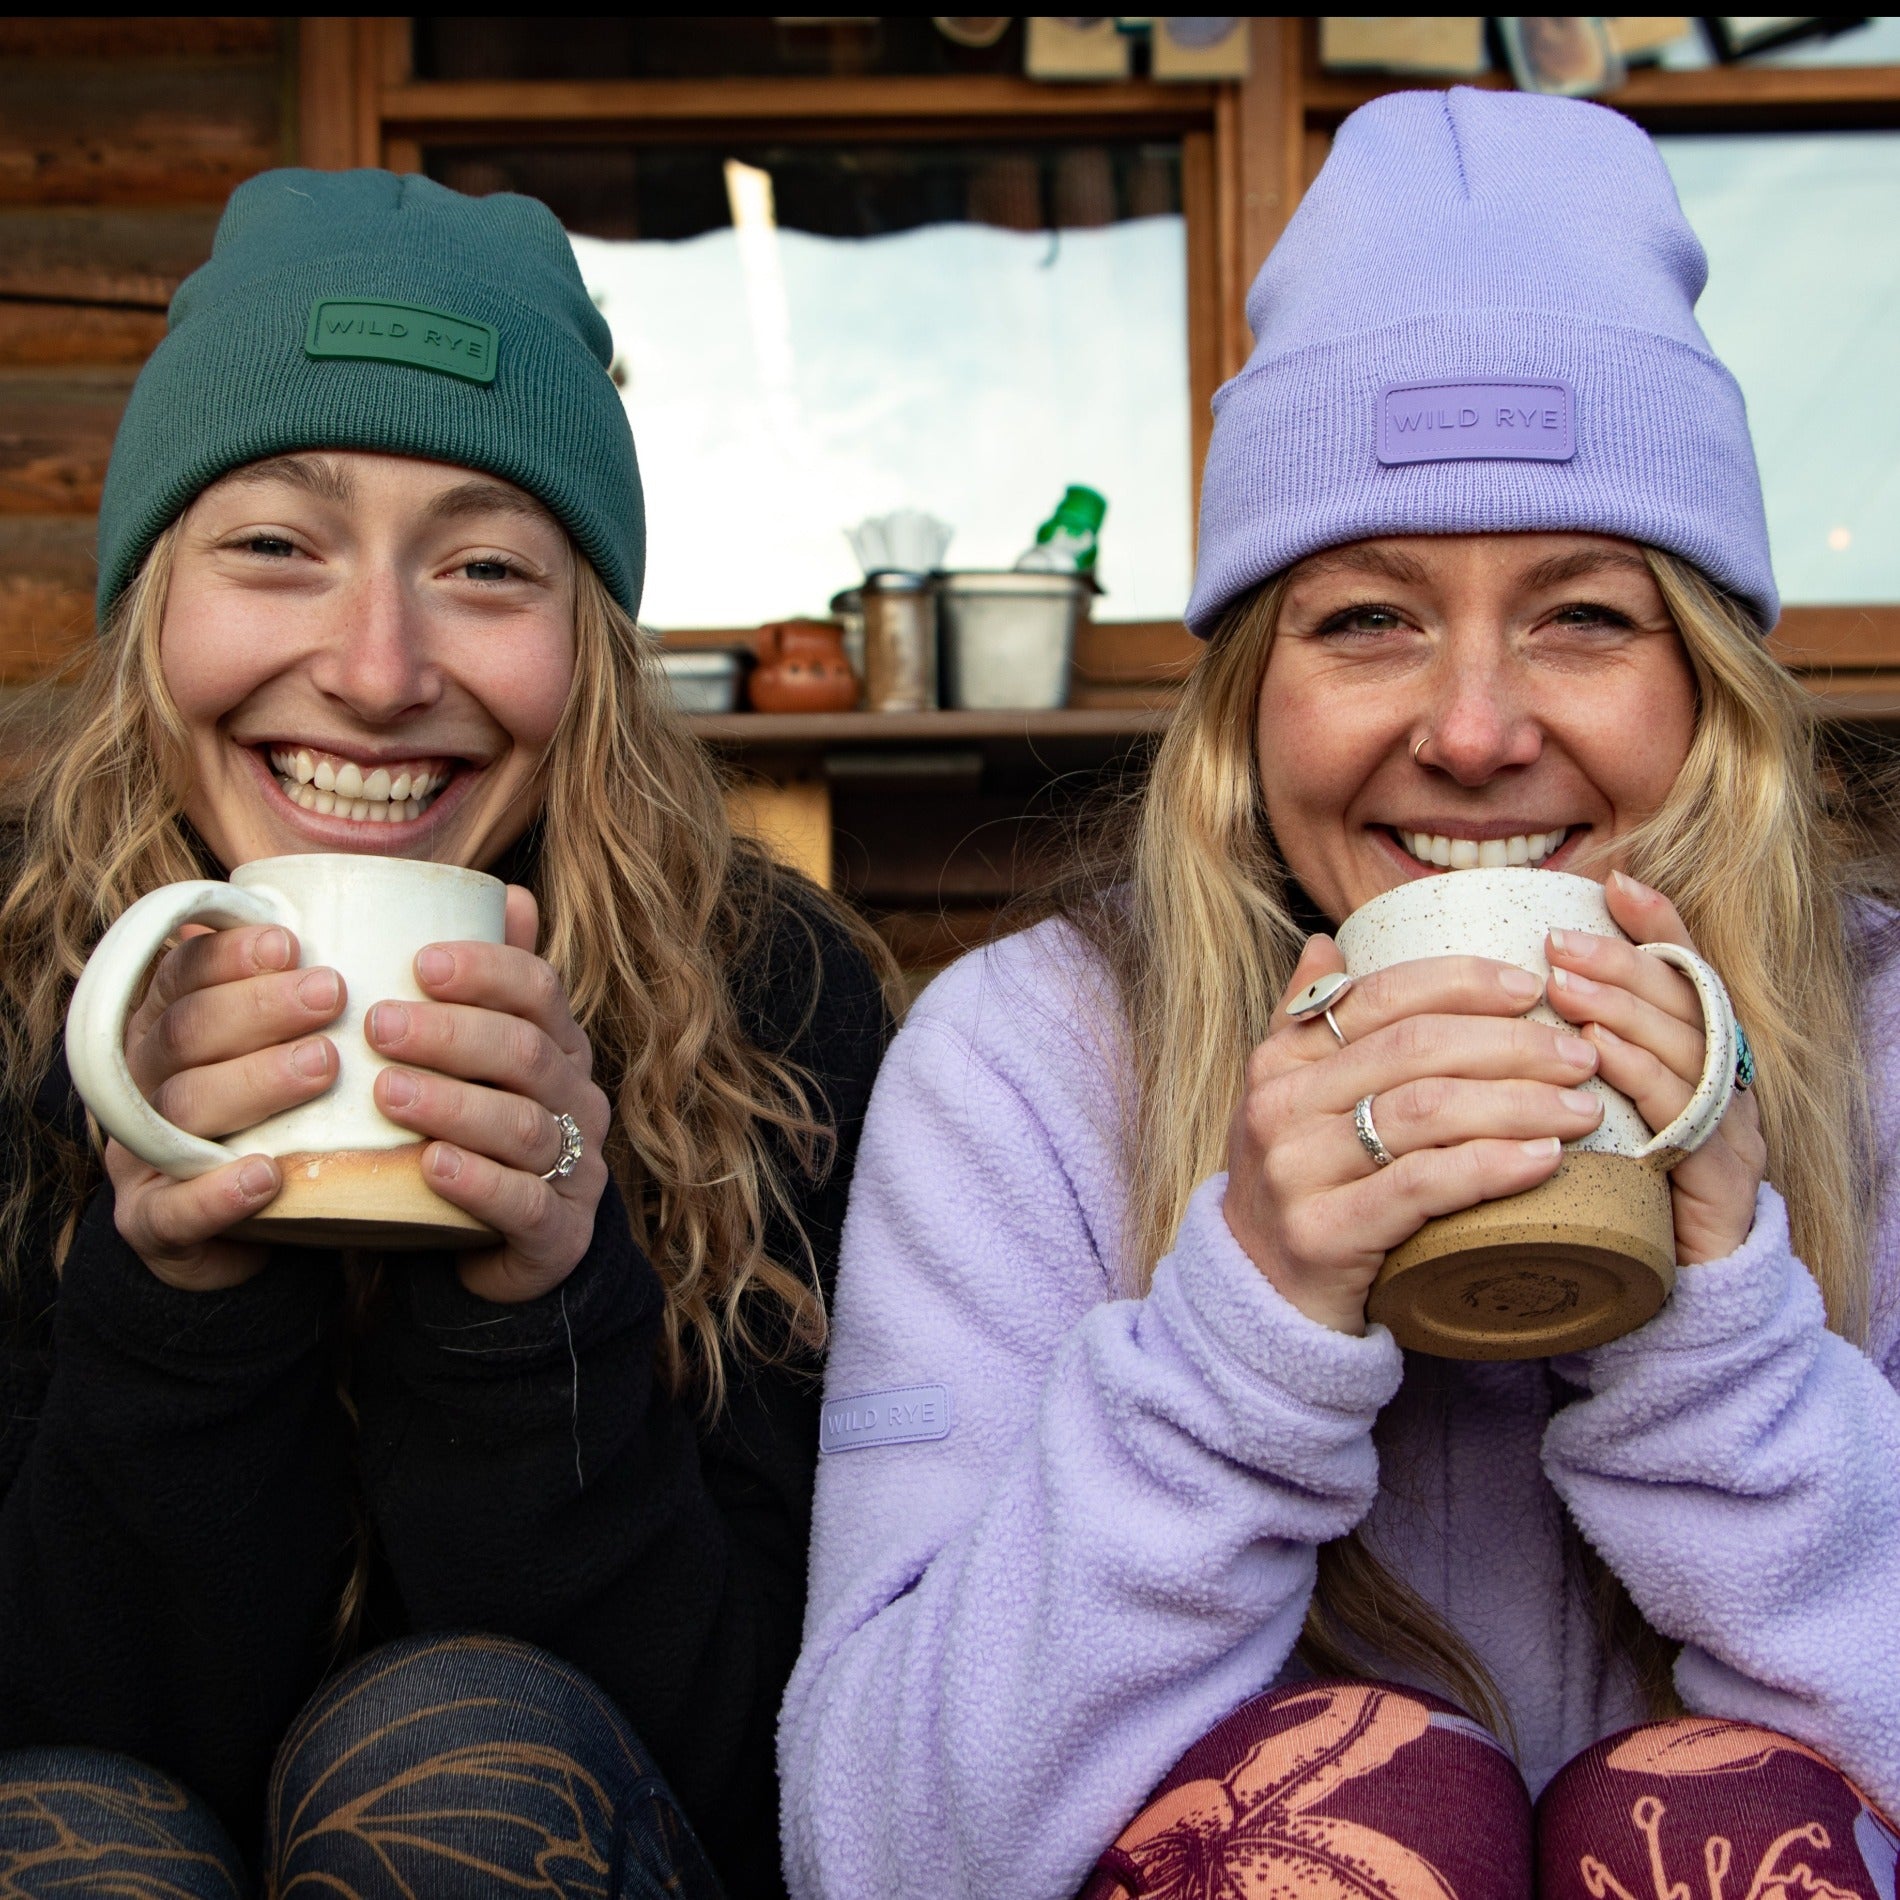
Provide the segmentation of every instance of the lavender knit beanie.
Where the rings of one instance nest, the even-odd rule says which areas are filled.
[[[1251,289],[1247,309],[1256,344],[1245,370],[1221,389],[1203,480],[1196,578],[1186,622],[1203,637],[1256,584],[1318,550],[1374,535],[1580,530],[1622,537],[1677,553],[1738,599],[1766,632],[1779,616],[1759,480],[1739,386],[1711,351],[1692,313],[1708,269],[1659,155],[1642,130],[1611,110],[1571,99],[1461,88],[1387,95],[1355,112]]]

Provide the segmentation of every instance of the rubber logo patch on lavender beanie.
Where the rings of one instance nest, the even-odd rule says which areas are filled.
[[[1255,347],[1246,368],[1219,391],[1203,479],[1195,585],[1185,618],[1204,637],[1259,584],[1318,550],[1380,535],[1558,531],[1608,534],[1679,554],[1736,597],[1765,632],[1779,615],[1760,486],[1740,388],[1709,347],[1693,315],[1708,269],[1655,145],[1621,114],[1579,100],[1457,89],[1389,94],[1354,112],[1248,295]]]
[[[1507,382],[1400,383],[1381,393],[1377,451],[1379,462],[1393,466],[1414,462],[1471,459],[1568,461],[1574,454],[1573,393],[1565,382]]]

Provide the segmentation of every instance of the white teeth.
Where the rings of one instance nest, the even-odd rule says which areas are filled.
[[[1500,839],[1475,840],[1444,835],[1400,830],[1396,835],[1408,853],[1420,862],[1452,869],[1537,865],[1558,850],[1568,833],[1561,828],[1547,832],[1519,834]]]
[[[272,748],[268,754],[280,790],[292,802],[321,816],[334,815],[372,824],[401,823],[418,819],[450,776],[449,771],[405,766],[394,772],[381,765],[366,770],[354,762],[313,753],[307,748]]]

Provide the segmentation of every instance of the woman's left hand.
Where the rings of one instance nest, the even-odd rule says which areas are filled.
[[[502,1245],[462,1254],[458,1266],[464,1286],[478,1297],[505,1303],[525,1302],[559,1286],[587,1252],[607,1177],[603,1151],[611,1114],[607,1098],[591,1078],[592,1046],[573,1018],[562,984],[549,964],[534,954],[539,914],[531,892],[508,887],[504,945],[462,942],[426,946],[416,957],[416,974],[427,1003],[379,1001],[366,1016],[366,1039],[395,1065],[378,1074],[373,1094],[382,1113],[426,1140],[422,1166],[433,1190],[499,1232]],[[573,1117],[585,1141],[580,1162],[565,1179],[542,1179],[562,1154],[561,1113]]]
[[[1632,943],[1575,931],[1551,932],[1547,948],[1553,972],[1547,1002],[1598,1046],[1600,1078],[1630,1099],[1653,1131],[1663,1128],[1681,1112],[1698,1085],[1705,1059],[1703,1019],[1697,991],[1682,973],[1635,948],[1635,944],[1664,941],[1695,949],[1674,905],[1651,888],[1617,871],[1605,883],[1607,906]],[[1723,1258],[1741,1245],[1752,1229],[1757,1191],[1765,1173],[1766,1149],[1753,1096],[1738,1091],[1710,1141],[1675,1167],[1671,1179],[1678,1262],[1687,1265]]]

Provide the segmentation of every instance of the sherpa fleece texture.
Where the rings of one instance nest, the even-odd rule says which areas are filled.
[[[1685,1270],[1664,1313],[1633,1337],[1563,1362],[1477,1364],[1406,1360],[1383,1327],[1353,1339],[1309,1321],[1270,1288],[1225,1227],[1223,1175],[1201,1185],[1145,1299],[1121,1298],[1123,1193],[1116,1143],[1124,1070],[1104,978],[1063,925],[1047,925],[964,959],[923,995],[886,1060],[869,1111],[846,1230],[827,1383],[828,1402],[922,1384],[948,1387],[953,1424],[939,1441],[845,1449],[821,1458],[805,1645],[780,1722],[783,1829],[791,1894],[837,1900],[957,1895],[1063,1900],[1189,1744],[1287,1669],[1315,1575],[1315,1546],[1366,1520],[1382,1553],[1476,1649],[1507,1698],[1532,1789],[1594,1740],[1642,1718],[1631,1682],[1605,1658],[1566,1557],[1565,1512],[1618,1573],[1651,1623],[1685,1645],[1676,1678],[1691,1710],[1759,1721],[1811,1743],[1887,1806],[1900,1806],[1900,1409],[1894,1212],[1879,1223],[1872,1353],[1832,1336],[1773,1189],[1762,1189],[1752,1236],[1728,1259]],[[1894,980],[1877,979],[1869,1038],[1876,1104],[1895,1100]],[[1388,1404],[1391,1418],[1384,1486],[1370,1429]]]

